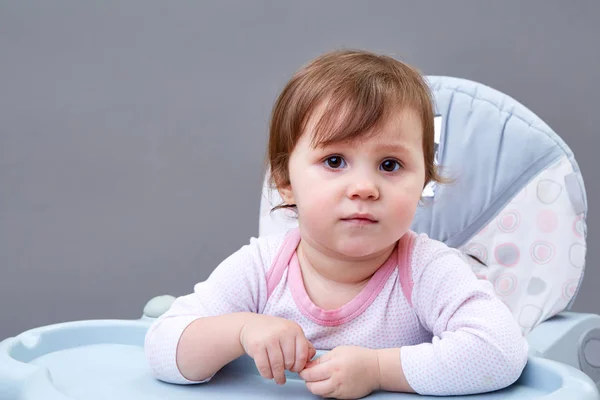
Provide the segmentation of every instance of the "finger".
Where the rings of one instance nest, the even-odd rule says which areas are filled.
[[[254,357],[254,361],[259,372],[261,376],[267,379],[273,379],[273,377],[269,361],[268,353],[266,348],[262,348],[261,350],[257,351]]]
[[[300,372],[306,365],[309,354],[309,343],[306,339],[301,336],[297,336],[295,340],[295,361],[291,370],[293,372]]]
[[[305,369],[312,368],[320,364],[323,364],[329,361],[330,357],[329,358],[329,353],[326,353],[321,356],[312,360],[311,360],[305,365]]]
[[[296,357],[297,339],[291,338],[287,340],[282,344],[282,348],[284,359],[284,365],[286,370],[292,370],[295,364]]]
[[[286,380],[285,376],[284,367],[284,360],[282,352],[281,347],[278,341],[267,346],[267,350],[269,361],[271,371],[274,379],[277,384],[284,384]]]
[[[306,382],[306,386],[310,392],[316,395],[323,397],[332,397],[333,393],[335,389],[332,380],[328,379],[330,380],[326,380],[314,382]]]
[[[309,348],[308,361],[311,361],[316,354],[316,350],[312,344],[313,343],[308,342]]]
[[[327,363],[321,364],[317,362],[313,366],[304,368],[299,374],[302,379],[307,382],[314,382],[326,380],[332,376],[332,372],[330,367]]]

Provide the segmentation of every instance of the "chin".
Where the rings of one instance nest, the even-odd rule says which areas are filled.
[[[340,254],[350,258],[365,258],[377,253],[384,249],[374,243],[365,243],[364,239],[361,240],[344,240],[340,243],[338,243],[334,246]]]

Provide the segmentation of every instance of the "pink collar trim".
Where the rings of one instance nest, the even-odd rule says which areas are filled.
[[[288,285],[295,303],[303,314],[315,323],[326,326],[336,326],[351,321],[368,308],[379,294],[395,268],[398,266],[401,288],[410,305],[411,301],[413,283],[411,278],[410,267],[413,241],[416,235],[410,231],[403,236],[387,261],[375,273],[360,293],[348,303],[337,309],[331,310],[325,310],[315,305],[306,292],[296,250],[300,240],[299,230],[295,228],[288,232],[271,268],[267,274],[267,294],[269,298],[280,281],[286,268],[288,268]]]
[[[336,326],[350,321],[354,319],[370,306],[382,289],[396,266],[397,259],[396,254],[396,248],[393,252],[384,265],[377,270],[360,293],[349,302],[339,308],[332,310],[325,310],[314,304],[308,295],[305,288],[298,258],[296,251],[290,261],[288,282],[292,296],[300,310],[306,317],[318,324],[328,326]]]

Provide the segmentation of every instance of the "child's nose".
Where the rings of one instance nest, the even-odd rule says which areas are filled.
[[[348,188],[348,197],[351,199],[374,200],[379,199],[379,191],[374,181],[365,177],[361,178],[356,177],[358,178],[351,183]]]

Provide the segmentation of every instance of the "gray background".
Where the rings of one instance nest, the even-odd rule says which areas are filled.
[[[586,181],[590,211],[588,267],[585,280],[573,310],[600,313],[599,222],[598,122],[600,63],[600,3],[596,1],[319,1],[111,1],[93,2],[2,1],[0,9],[0,339],[37,326],[63,321],[93,318],[138,318],[147,299],[162,293],[178,295],[190,292],[195,282],[205,279],[220,261],[257,234],[259,201],[269,113],[275,97],[293,71],[322,52],[341,47],[355,47],[388,53],[417,66],[426,74],[443,74],[477,80],[514,96],[548,122],[575,152]]]

